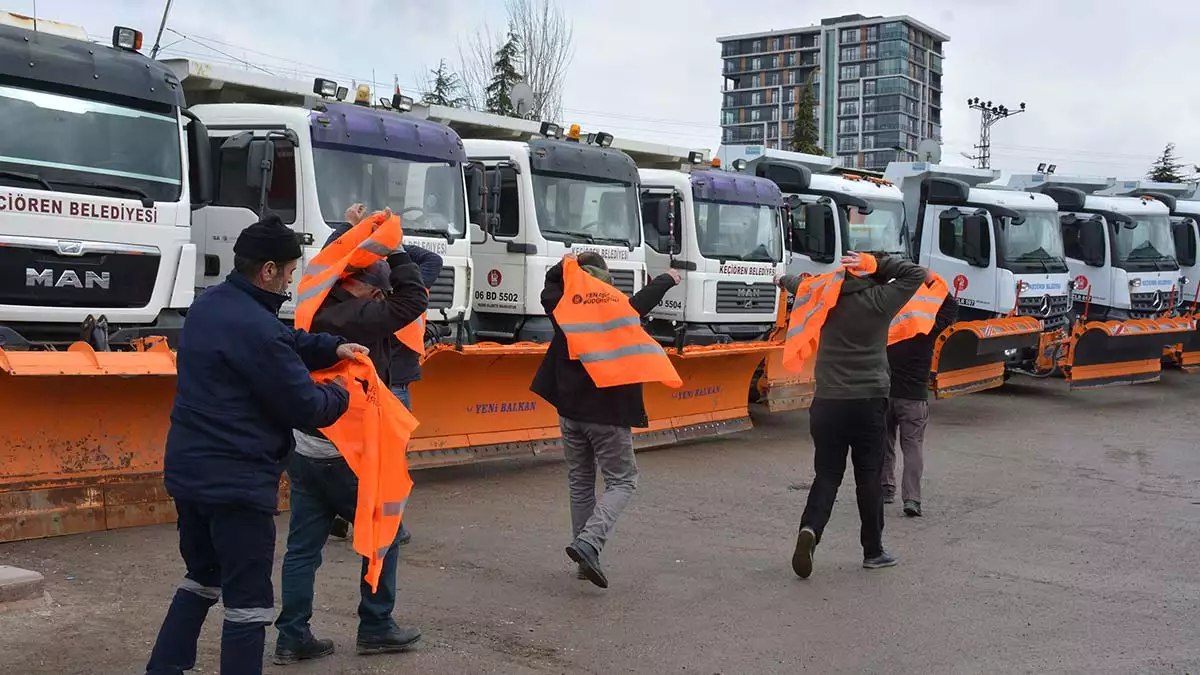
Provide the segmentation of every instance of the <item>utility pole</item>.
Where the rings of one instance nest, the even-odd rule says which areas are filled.
[[[965,155],[968,159],[975,160],[978,168],[986,169],[990,168],[991,144],[990,140],[991,126],[1000,120],[1026,111],[1026,102],[1021,102],[1017,110],[1010,109],[1003,105],[993,105],[993,101],[982,101],[977,97],[968,99],[969,108],[980,111],[981,115],[980,138],[979,143],[973,147],[979,152],[975,155]]]
[[[172,4],[172,0],[166,0],[166,3],[158,31],[150,55],[152,59],[156,58],[161,48],[161,39],[167,22],[170,9]]]

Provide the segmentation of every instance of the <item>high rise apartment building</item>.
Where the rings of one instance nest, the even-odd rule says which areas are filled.
[[[819,131],[819,142],[827,155],[840,157],[842,166],[882,171],[890,161],[915,161],[917,144],[926,137],[941,140],[943,45],[950,37],[908,16],[868,17],[856,14],[822,20],[818,26],[721,37],[724,82],[721,115],[723,144],[759,144],[774,148],[790,149],[802,85],[814,69],[815,114]]]

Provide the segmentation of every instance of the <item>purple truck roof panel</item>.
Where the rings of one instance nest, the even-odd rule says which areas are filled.
[[[450,128],[432,121],[407,116],[391,111],[374,109],[355,105],[328,103],[325,111],[313,111],[309,117],[314,146],[340,150],[353,151],[424,161],[458,164],[467,162],[461,138]]]
[[[781,191],[773,181],[745,174],[721,171],[695,171],[690,176],[694,198],[709,201],[781,207],[783,203]]]

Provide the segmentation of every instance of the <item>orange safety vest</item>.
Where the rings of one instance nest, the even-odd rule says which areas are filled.
[[[394,334],[398,341],[406,347],[418,354],[419,358],[423,360],[425,351],[425,331],[426,325],[424,312],[418,318]],[[427,297],[429,293],[426,289]]]
[[[835,306],[847,271],[859,275],[873,274],[877,268],[877,260],[869,254],[861,254],[861,266],[851,271],[841,266],[835,271],[807,278],[800,283],[796,291],[784,344],[783,363],[786,370],[795,373],[802,372],[804,362],[816,353],[819,343],[820,333],[829,311]]]
[[[386,257],[399,247],[402,241],[402,231],[399,217],[394,215],[386,221],[380,212],[369,216],[320,251],[306,266],[306,271],[299,284],[294,324],[297,328],[309,330],[316,313],[331,289],[342,279],[355,273]],[[372,232],[373,225],[378,225],[378,229]]]
[[[369,560],[365,581],[376,591],[385,555],[395,540],[413,484],[408,471],[406,448],[418,421],[380,380],[371,361],[365,355],[356,354],[354,359],[341,361],[331,368],[311,373],[317,383],[331,382],[340,378],[350,395],[348,411],[332,425],[319,430],[334,444],[358,479],[358,488],[354,525],[353,549]]]
[[[932,330],[940,307],[949,293],[949,287],[942,277],[929,270],[928,275],[932,278],[922,285],[910,300],[893,318],[889,328],[888,343],[890,345],[915,336],[927,334]]]
[[[642,327],[640,315],[633,309],[625,295],[614,287],[592,276],[582,269],[574,258],[564,257],[563,262],[564,294],[551,314],[565,335],[570,359],[579,360],[597,387],[603,388],[636,383],[660,382],[671,388],[681,387],[682,381],[662,347],[650,337]]]

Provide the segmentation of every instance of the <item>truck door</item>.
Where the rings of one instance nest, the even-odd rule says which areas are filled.
[[[1197,252],[1200,241],[1197,236],[1197,222],[1195,218],[1189,216],[1180,218],[1173,218],[1172,231],[1175,247],[1175,256],[1179,264],[1181,276],[1186,283],[1181,283],[1179,301],[1186,306],[1190,306],[1196,303],[1197,297],[1197,290],[1200,286],[1200,268],[1198,268]]]
[[[789,253],[787,270],[789,274],[814,276],[832,271],[840,264],[840,257],[844,252],[838,210],[827,200],[799,204],[790,209],[790,222],[785,224],[788,232],[785,241]]]
[[[641,192],[641,204],[645,244],[646,268],[651,278],[667,272],[672,266],[680,271],[681,282],[669,290],[653,313],[653,317],[671,320],[684,320],[684,304],[687,292],[689,270],[695,269],[696,265],[685,262],[684,243],[694,230],[684,224],[695,225],[692,213],[683,211],[683,201],[677,190],[646,189]]]
[[[526,264],[528,227],[523,219],[530,216],[520,188],[521,176],[516,165],[509,161],[485,161],[485,182],[488,187],[488,199],[498,200],[487,225],[485,242],[472,246],[471,255],[475,262],[475,274],[473,278],[473,305],[477,311],[520,315],[526,313],[521,301],[526,282]],[[540,298],[530,298],[530,302],[540,302]]]
[[[946,280],[961,307],[972,308],[993,314],[1009,312],[1012,308],[997,307],[996,268],[993,231],[989,214],[966,207],[941,208],[930,206],[926,208],[927,215],[926,230],[934,234],[928,266]]]
[[[194,241],[200,254],[196,284],[198,288],[206,288],[223,280],[233,268],[233,246],[242,229],[260,219],[264,179],[266,187],[265,203],[268,210],[279,215],[285,224],[301,231],[301,200],[297,199],[300,173],[295,144],[289,138],[272,138],[273,151],[270,155],[270,171],[261,170],[261,156],[252,156],[263,151],[265,139],[256,139],[249,145],[242,143],[226,144],[236,132],[222,128],[211,138],[214,176],[212,183],[214,187],[212,203],[192,213],[194,235],[203,241]],[[292,281],[297,282],[303,273],[302,260]]]

